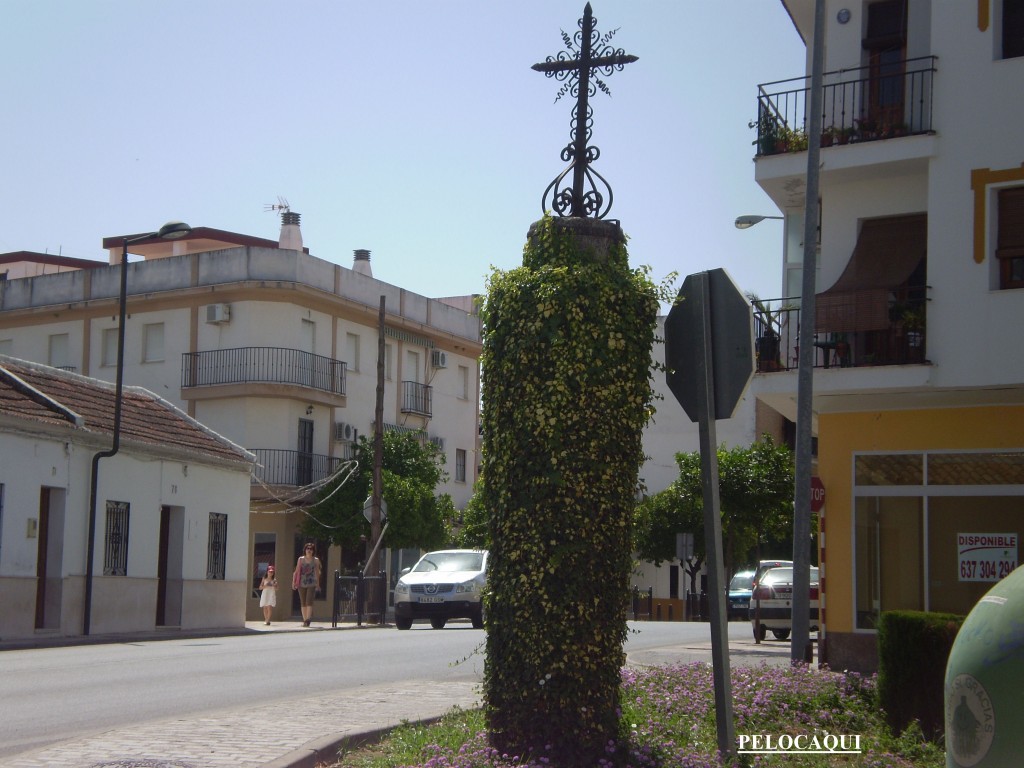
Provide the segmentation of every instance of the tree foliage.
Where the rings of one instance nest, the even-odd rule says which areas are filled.
[[[460,548],[481,549],[491,549],[489,531],[488,527],[489,523],[486,506],[483,500],[482,484],[479,480],[474,489],[473,495],[462,510],[460,524],[455,527],[452,538],[455,545]]]
[[[412,433],[386,432],[383,436],[382,477],[382,494],[387,506],[389,524],[383,538],[383,547],[433,549],[445,545],[448,539],[448,527],[454,515],[454,507],[449,494],[436,495],[437,486],[447,477],[443,469],[444,457],[436,445],[422,439],[422,434]],[[357,546],[363,536],[370,536],[370,527],[363,514],[363,504],[371,493],[374,450],[372,439],[362,436],[355,445],[353,459],[359,466],[349,478],[343,473],[339,481],[324,488],[319,494],[317,505],[311,510],[302,527],[303,534],[343,546]]]
[[[718,448],[719,490],[722,520],[724,560],[727,573],[747,562],[759,543],[786,537],[791,534],[794,470],[792,452],[785,446],[777,445],[768,434],[748,447]],[[681,474],[667,489],[643,500],[636,506],[634,544],[640,558],[658,563],[674,559],[676,533],[693,533],[695,555],[703,561],[705,554],[702,471],[699,452],[677,454],[676,459]]]
[[[659,294],[644,270],[630,270],[622,232],[612,223],[588,221],[579,233],[581,220],[544,218],[532,231],[521,268],[491,275],[484,309],[482,502],[488,513],[491,547],[486,608],[487,646],[484,687],[491,744],[505,753],[546,757],[561,767],[597,765],[609,740],[618,737],[618,697],[631,564],[631,517],[642,455],[641,434],[650,414],[653,396],[648,375]]]

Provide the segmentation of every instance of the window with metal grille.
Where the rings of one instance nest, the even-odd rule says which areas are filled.
[[[224,580],[226,569],[226,552],[227,514],[217,513],[209,513],[209,543],[207,573],[207,579]]]
[[[466,482],[466,450],[457,448],[456,453],[455,480],[459,482]]]
[[[104,544],[104,575],[117,576],[127,576],[127,563],[130,505],[128,502],[107,500],[106,505],[106,522]]]
[[[998,222],[996,254],[1000,268],[999,283],[1001,289],[1024,288],[1024,187],[1014,187],[998,190]]]

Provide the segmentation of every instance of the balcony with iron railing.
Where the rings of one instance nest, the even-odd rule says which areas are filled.
[[[824,74],[821,146],[868,142],[910,135],[933,133],[933,84],[937,56],[927,56],[894,63],[882,69],[865,67],[832,71]],[[756,151],[757,156],[807,150],[809,76],[758,85],[758,109]]]
[[[921,286],[907,291],[901,300],[889,299],[885,317],[878,322],[857,322],[858,312],[863,317],[862,292],[852,291],[829,303],[829,313],[819,312],[813,339],[815,368],[879,366],[928,364],[925,313],[927,287]],[[801,316],[799,297],[768,300],[758,300],[753,305],[756,370],[762,373],[796,370],[800,356],[799,335]]]
[[[305,387],[336,395],[345,395],[346,381],[346,364],[342,361],[295,349],[271,347],[245,347],[182,354],[182,389],[237,384],[281,384]]]
[[[341,464],[342,458],[293,450],[253,448],[249,450],[256,456],[256,464],[253,471],[252,483],[273,486],[304,487],[328,478]]]
[[[432,390],[431,386],[412,381],[402,381],[402,390],[401,412],[430,417],[432,413]]]

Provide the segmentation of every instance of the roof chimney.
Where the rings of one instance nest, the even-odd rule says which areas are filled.
[[[355,249],[354,256],[353,271],[367,276],[372,277],[372,268],[370,264],[370,251],[365,249]]]
[[[283,249],[303,251],[303,244],[300,226],[300,222],[301,214],[287,210],[282,213],[282,223],[279,241],[279,247]]]

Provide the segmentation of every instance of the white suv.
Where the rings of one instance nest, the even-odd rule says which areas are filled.
[[[481,595],[485,583],[488,550],[453,549],[427,553],[410,569],[403,572],[394,589],[396,627],[400,630],[410,629],[414,619],[428,618],[433,628],[442,629],[450,618],[470,618],[473,628],[483,628],[483,617]]]

